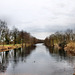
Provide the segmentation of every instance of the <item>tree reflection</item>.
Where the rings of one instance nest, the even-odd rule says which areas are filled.
[[[48,47],[50,55],[53,54],[58,54],[59,51],[57,51],[59,50],[53,47]]]
[[[8,57],[9,51],[5,51],[7,52],[2,52],[0,57],[2,57],[2,59],[0,61],[0,72],[5,72],[8,66],[9,60],[8,62]]]
[[[66,57],[66,53],[64,49],[62,48],[60,49],[59,50],[59,55],[65,57]]]
[[[61,61],[62,63],[63,60],[67,62],[69,65],[73,67],[74,75],[75,73],[75,56],[72,56],[71,54],[71,56],[66,53],[68,52],[64,52],[66,51],[62,48],[58,49],[60,50],[53,48],[55,47],[51,47],[47,49],[49,49],[50,56],[51,54],[53,58],[54,57],[56,61],[60,62]]]
[[[24,61],[25,62],[27,57],[30,55],[33,50],[35,50],[36,46],[30,46],[32,47],[23,48],[15,49],[10,51],[2,52],[0,54],[0,59],[1,57],[0,62],[0,72],[5,72],[6,71],[10,60],[14,62],[13,67],[14,69],[20,60],[21,61],[23,62]]]
[[[62,60],[67,58],[67,54],[63,48],[57,49],[59,48],[49,47],[49,52],[51,56],[52,54],[52,56],[57,58],[57,62],[58,61],[60,57],[61,62]]]

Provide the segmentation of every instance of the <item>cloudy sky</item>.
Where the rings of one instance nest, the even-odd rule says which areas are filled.
[[[0,0],[0,19],[5,20],[8,24],[11,29],[12,26],[16,26],[18,29],[22,30],[22,29],[27,31],[30,32],[31,32],[31,34],[37,37],[41,34],[40,38],[45,38],[47,35],[56,31],[59,31],[64,30],[68,28],[72,29],[73,28],[74,30],[75,24],[75,0]],[[35,35],[35,33],[36,31],[37,35]],[[46,33],[46,36],[45,35],[44,33]],[[43,33],[42,36],[41,33],[42,33]],[[39,32],[40,34],[38,34]]]

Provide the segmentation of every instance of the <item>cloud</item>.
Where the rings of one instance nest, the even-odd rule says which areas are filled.
[[[14,25],[21,30],[22,30],[22,29],[27,31],[30,32],[54,32],[58,30],[64,30],[68,28],[74,28],[75,26],[74,27],[75,23],[75,0],[61,0],[63,1],[59,0],[0,0],[0,19],[2,19],[6,21],[7,21],[8,24],[10,28]]]

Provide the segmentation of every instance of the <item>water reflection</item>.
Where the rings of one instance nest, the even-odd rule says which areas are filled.
[[[17,65],[19,61],[23,61],[21,62],[26,61],[26,57],[29,56],[32,51],[35,50],[36,46],[32,46],[32,47],[23,48],[22,50],[22,48],[16,49],[9,51],[1,52],[0,55],[0,72],[6,72],[7,68],[9,64],[9,61],[13,61],[15,65],[13,67],[13,68],[17,66],[16,65]]]
[[[75,58],[74,56],[70,56],[63,50],[65,49],[61,49],[59,50],[53,47],[48,48],[42,44],[36,44],[36,46],[25,48],[21,49],[23,48],[15,49],[10,51],[2,52],[0,54],[0,74],[3,73],[7,73],[4,75],[8,74],[6,75],[19,75],[17,74],[22,75],[73,75],[74,71],[75,63]]]
[[[5,72],[8,66],[9,61],[8,60],[8,55],[9,51],[5,52],[0,53],[0,59],[1,57],[0,62],[0,72]]]
[[[63,56],[64,58],[64,60],[67,56],[67,55],[66,51],[62,48],[61,48],[58,50],[57,48],[51,47],[50,46],[49,51],[50,55],[56,54],[60,56],[62,60]]]
[[[64,72],[65,70],[61,72],[61,71],[57,71],[53,73],[52,75],[58,75],[59,74],[60,75],[61,74],[61,75],[72,75],[75,74],[75,56],[73,56],[72,55],[70,56],[63,48],[61,48],[58,50],[57,48],[51,47],[49,48],[49,54],[52,55],[52,57],[54,57],[54,58],[57,62],[60,62],[60,61],[63,62],[65,64],[66,62],[72,68],[68,68],[69,70],[68,72],[66,70],[67,74]],[[64,74],[62,74],[63,72]],[[62,66],[62,65],[61,66]],[[67,69],[66,69],[67,70]],[[69,72],[70,71],[70,72]]]

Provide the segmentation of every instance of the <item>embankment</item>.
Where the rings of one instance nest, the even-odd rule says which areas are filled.
[[[71,42],[67,43],[67,44],[63,46],[63,44],[58,45],[60,44],[54,44],[54,48],[59,49],[57,50],[63,49],[69,54],[75,56],[75,42]],[[46,45],[47,47],[51,47],[52,46]]]
[[[66,47],[64,48],[65,52],[66,50],[68,54],[70,54],[75,55],[75,42],[72,42],[68,43]]]
[[[21,48],[22,46],[22,44],[17,44],[13,45],[9,44],[11,45],[3,45],[5,46],[0,45],[0,52],[7,51],[12,50],[10,49]],[[25,44],[27,45],[23,45],[23,47],[29,47],[33,45],[30,44]]]

